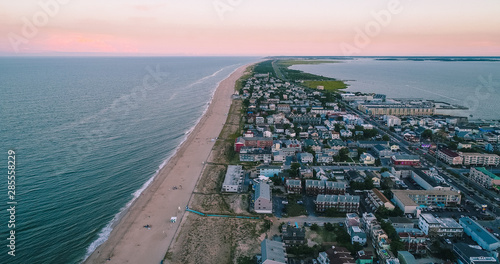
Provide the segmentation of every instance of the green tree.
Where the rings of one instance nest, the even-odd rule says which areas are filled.
[[[390,137],[386,134],[385,133],[382,137],[382,140],[385,141],[390,141]]]
[[[392,239],[390,245],[391,250],[395,256],[396,254],[397,256],[397,252],[405,249],[405,247],[403,243],[400,239],[394,240],[396,239]]]
[[[390,170],[388,169],[390,168],[383,167],[382,169],[381,167],[380,173],[382,173]]]
[[[374,188],[374,186],[372,178],[368,177],[366,177],[364,181],[364,189],[366,190],[370,190]]]
[[[426,139],[430,139],[432,136],[433,135],[432,130],[428,129],[426,129],[421,135],[422,138]]]
[[[319,229],[319,226],[315,223],[311,225],[311,230],[316,231],[320,230]]]
[[[339,150],[339,155],[340,161],[345,161],[349,159],[349,149],[347,148],[343,148]]]
[[[326,231],[330,231],[330,232],[335,230],[335,229],[332,223],[326,223],[325,222],[324,227]]]

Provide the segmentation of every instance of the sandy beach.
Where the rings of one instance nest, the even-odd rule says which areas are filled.
[[[185,213],[185,208],[188,203],[204,167],[204,163],[209,156],[215,141],[211,141],[219,135],[226,120],[231,103],[231,96],[234,92],[235,83],[242,76],[249,64],[239,68],[219,84],[209,107],[207,111],[185,141],[163,169],[159,173],[151,184],[134,203],[128,211],[114,228],[107,241],[97,248],[84,263],[160,263],[173,240]],[[170,219],[174,216],[178,218],[176,223],[171,223]],[[146,224],[152,227],[149,229],[145,228]]]

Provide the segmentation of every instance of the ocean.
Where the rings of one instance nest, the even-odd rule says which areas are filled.
[[[498,61],[485,61],[475,60],[465,61],[459,58],[454,61],[437,58],[429,58],[429,60],[420,60],[400,58],[355,58],[351,60],[341,60],[341,63],[321,64],[313,65],[309,64],[295,65],[290,68],[347,81],[349,86],[345,91],[386,94],[388,98],[415,98],[430,99],[467,107],[469,110],[438,110],[438,113],[468,117],[472,120],[476,119],[499,120],[500,103],[500,60],[494,58]]]
[[[59,57],[2,57],[0,61],[0,151],[4,161],[0,163],[0,168],[5,178],[1,180],[0,221],[0,263],[80,263],[99,245],[105,241],[120,215],[148,185],[156,174],[183,141],[207,108],[217,84],[240,66],[258,60],[250,57],[82,57],[63,58]],[[9,150],[15,150],[15,169],[15,258],[8,255],[9,232],[14,229],[8,227],[9,215],[8,209],[7,162]]]

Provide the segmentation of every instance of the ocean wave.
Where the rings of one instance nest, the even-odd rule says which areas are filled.
[[[173,152],[161,163],[151,178],[150,178],[137,190],[132,194],[133,198],[123,207],[119,211],[107,225],[100,231],[96,240],[91,243],[87,249],[82,263],[101,245],[106,242],[115,225],[118,224],[121,219],[141,194],[147,189],[157,176],[161,170],[163,168],[167,165],[171,158],[175,156],[180,148],[188,138],[190,134],[195,128],[208,111],[210,102],[212,101],[216,91],[221,82],[226,79],[238,69],[241,64],[235,64],[224,67],[212,74],[204,77],[191,84],[193,86],[214,77],[224,70],[230,67],[237,67],[222,79],[216,83],[211,92],[210,98],[199,118],[196,121],[193,126],[188,129],[183,133],[184,137]]]

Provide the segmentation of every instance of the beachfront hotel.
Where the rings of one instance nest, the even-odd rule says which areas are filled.
[[[439,206],[444,207],[452,207],[460,204],[461,196],[459,192],[450,190],[392,190],[393,194],[393,198],[395,205],[399,207],[405,214],[417,214],[417,208],[424,207],[432,206],[437,207]]]

